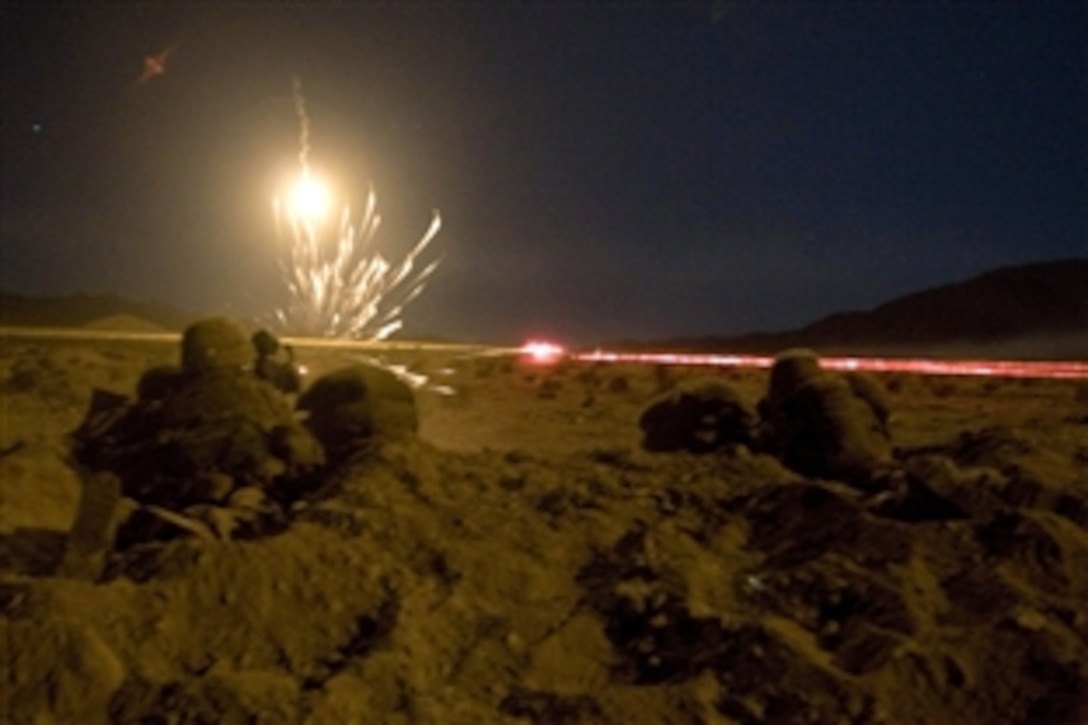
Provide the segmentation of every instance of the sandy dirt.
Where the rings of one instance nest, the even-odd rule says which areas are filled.
[[[885,375],[896,458],[925,480],[935,501],[891,512],[842,482],[809,480],[742,446],[708,455],[643,452],[637,420],[647,403],[685,379],[710,376],[731,384],[753,407],[767,389],[767,372],[573,364],[538,369],[511,358],[404,352],[398,358],[456,393],[418,392],[421,434],[329,472],[323,496],[298,504],[286,532],[245,542],[185,538],[154,546],[93,582],[51,575],[72,523],[82,484],[67,462],[67,434],[79,425],[94,387],[131,395],[143,369],[177,360],[177,346],[163,342],[7,340],[0,353],[0,620],[6,723],[1086,723],[1088,713],[1088,382]],[[313,376],[354,361],[350,352],[301,352]]]

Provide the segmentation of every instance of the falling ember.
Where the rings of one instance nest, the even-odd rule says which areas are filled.
[[[343,207],[333,240],[329,238],[327,219],[332,200],[328,189],[312,174],[309,163],[310,125],[300,81],[296,76],[292,85],[300,130],[300,176],[285,204],[274,200],[277,228],[281,228],[281,216],[290,231],[288,254],[280,261],[289,297],[288,305],[275,311],[276,322],[287,333],[326,337],[383,340],[402,327],[402,314],[406,305],[420,295],[439,262],[421,263],[421,257],[442,227],[440,215],[435,210],[430,224],[420,240],[397,264],[389,261],[374,248],[381,218],[377,210],[377,195],[371,187],[362,216],[355,220],[348,205]]]

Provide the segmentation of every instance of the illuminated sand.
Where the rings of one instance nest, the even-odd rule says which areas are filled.
[[[766,370],[566,361],[545,368],[463,347],[300,346],[299,356],[315,374],[376,353],[421,370],[458,391],[454,397],[420,393],[421,441],[391,447],[363,465],[337,472],[338,494],[313,504],[284,535],[250,542],[177,542],[159,554],[145,580],[95,584],[37,576],[71,520],[78,484],[63,462],[64,434],[79,422],[93,385],[129,393],[145,366],[175,360],[177,337],[100,339],[7,337],[0,359],[4,421],[0,446],[5,666],[19,685],[5,704],[14,723],[51,711],[63,722],[109,709],[120,723],[172,712],[180,721],[353,722],[615,722],[1077,722],[1088,671],[1088,530],[1088,389],[1084,380],[880,374],[891,396],[893,440],[904,451],[933,450],[1016,479],[1015,496],[993,520],[900,521],[876,518],[854,505],[858,495],[840,486],[804,481],[764,456],[742,453],[704,457],[643,453],[635,421],[645,402],[686,377],[710,375],[729,381],[752,403],[766,386]]]

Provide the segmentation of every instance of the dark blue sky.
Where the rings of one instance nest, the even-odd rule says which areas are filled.
[[[311,113],[311,163],[357,202],[373,181],[385,219],[378,246],[394,258],[409,249],[438,207],[445,222],[434,248],[444,258],[427,292],[406,311],[406,332],[511,342],[542,332],[573,342],[788,328],[1009,264],[1088,256],[1088,29],[1084,3],[720,3],[673,6],[428,4],[392,7],[133,7],[3,8],[2,290],[37,295],[101,291],[248,317],[273,307],[282,288],[270,200],[297,169],[298,129],[291,94],[291,74],[300,75]],[[165,73],[133,90],[145,57],[174,45]]]

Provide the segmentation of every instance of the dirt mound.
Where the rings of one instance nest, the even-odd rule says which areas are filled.
[[[443,453],[422,442],[389,445],[375,458],[341,471],[334,495],[305,506],[285,534],[249,543],[181,540],[127,553],[101,584],[46,579],[7,584],[5,641],[57,642],[49,656],[6,663],[18,714],[63,713],[44,685],[60,681],[64,707],[108,707],[114,722],[136,722],[170,710],[183,722],[264,719],[279,721],[498,722],[518,716],[532,722],[925,722],[1075,722],[1088,676],[1088,582],[1088,532],[1057,515],[1010,509],[994,518],[904,522],[869,513],[862,495],[844,486],[800,480],[766,457],[657,461],[603,455],[544,460],[525,455]]]
[[[167,328],[150,321],[128,314],[117,314],[91,320],[82,326],[91,330],[129,332],[160,333],[170,332]]]

